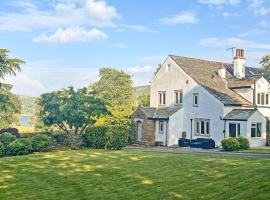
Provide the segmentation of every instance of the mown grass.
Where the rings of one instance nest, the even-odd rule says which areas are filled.
[[[270,146],[269,148],[265,149],[267,148],[263,149],[264,148],[260,149],[252,149],[239,151],[239,152],[244,153],[250,153],[265,154],[270,154]]]
[[[0,200],[23,200],[27,199],[52,200],[57,200],[118,199],[126,200],[131,199],[157,200],[158,199],[183,199],[198,200],[202,199],[213,200],[243,199],[244,200],[269,199],[270,195],[270,175],[269,171],[270,167],[270,159],[248,159],[232,158],[213,156],[202,156],[149,152],[123,151],[84,150],[68,151],[42,153],[16,157],[6,157],[0,159]]]

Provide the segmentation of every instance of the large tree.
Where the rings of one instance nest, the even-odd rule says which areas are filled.
[[[21,106],[21,104],[17,96],[11,93],[11,90],[12,86],[8,84],[3,83],[3,81],[6,75],[16,75],[16,71],[17,72],[21,70],[20,65],[24,63],[25,62],[21,60],[16,58],[10,58],[8,54],[10,53],[9,50],[3,49],[0,48],[0,129],[5,128],[9,126],[16,121],[16,114],[20,112]]]
[[[129,119],[133,112],[135,103],[133,93],[133,83],[131,79],[131,76],[124,72],[123,71],[110,68],[102,68],[100,71],[100,78],[97,82],[90,86],[94,93],[99,97],[105,100],[107,104],[107,107],[111,114],[101,119],[104,123],[113,124],[129,124]]]
[[[260,62],[260,63],[264,69],[269,70],[270,70],[270,55],[267,55],[263,56]]]
[[[40,107],[40,118],[46,126],[56,126],[60,129],[69,134],[75,133],[75,135],[82,134],[89,125],[93,125],[96,121],[96,119],[108,113],[104,103],[100,98],[98,98],[90,92],[85,88],[80,89],[76,90],[71,86],[70,88],[41,95],[41,97],[38,102],[38,106]]]

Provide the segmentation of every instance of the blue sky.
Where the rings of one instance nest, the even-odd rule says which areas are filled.
[[[164,1],[150,0],[60,0],[13,0],[0,2],[0,41],[1,47],[11,50],[13,56],[24,59],[26,63],[19,74],[15,77],[8,77],[5,81],[14,84],[14,93],[35,96],[45,92],[60,89],[72,85],[76,87],[86,86],[98,79],[98,68],[103,67],[112,67],[124,70],[132,75],[135,85],[141,85],[146,84],[151,80],[153,72],[158,64],[163,62],[168,54],[173,54],[206,59],[231,62],[232,58],[231,53],[225,49],[234,46],[246,49],[246,56],[248,65],[257,66],[262,55],[270,54],[270,0],[168,0]]]

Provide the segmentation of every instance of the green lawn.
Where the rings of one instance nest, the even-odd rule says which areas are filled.
[[[68,200],[105,199],[114,200],[121,199],[125,200],[134,199],[154,200],[173,199],[184,199],[197,200],[202,199],[213,200],[244,199],[242,200],[270,199],[270,159],[248,159],[232,158],[213,156],[202,156],[162,153],[127,151],[78,150],[74,151],[62,151],[34,154],[26,156],[0,158],[0,200],[26,199],[37,200]]]
[[[265,154],[270,154],[270,148],[266,149],[253,149],[238,151],[242,153],[242,152],[246,153],[250,153]]]

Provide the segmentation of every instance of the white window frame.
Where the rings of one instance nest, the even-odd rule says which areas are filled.
[[[268,106],[269,106],[270,100],[270,93],[266,93],[260,92],[258,93],[257,94],[256,101],[257,105]]]
[[[193,93],[193,107],[198,107],[199,103],[199,94],[197,93]],[[195,102],[195,99],[197,99],[197,102]]]
[[[262,123],[260,122],[255,122],[251,123],[251,128],[250,137],[252,138],[262,138]],[[256,136],[254,137],[252,135],[252,129],[254,129],[254,127],[256,132],[255,133]],[[260,136],[258,136],[258,125],[260,125]]]
[[[165,106],[166,104],[166,92],[164,91],[159,91],[158,94],[158,105],[161,106]]]
[[[236,137],[234,138],[238,138],[241,137],[241,123],[234,122],[230,122],[228,127],[229,131],[228,129],[229,133],[227,134],[230,134],[230,124],[235,124],[236,128]]]
[[[174,90],[174,101],[175,105],[178,105],[183,103],[183,90]]]
[[[194,127],[195,135],[201,136],[205,136],[209,137],[211,132],[210,119],[198,119],[197,117],[194,121]],[[207,127],[208,125],[208,129]],[[202,128],[203,126],[203,130]]]

